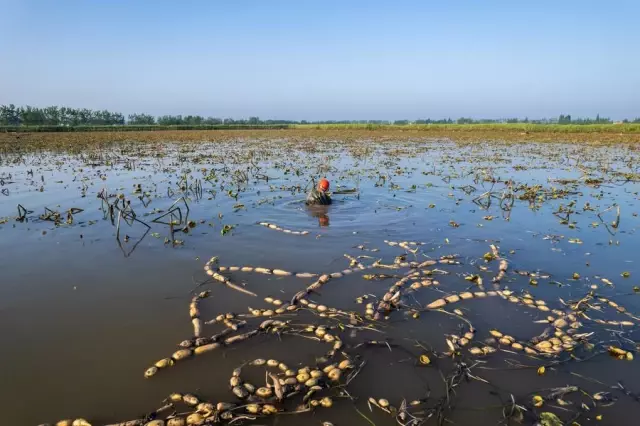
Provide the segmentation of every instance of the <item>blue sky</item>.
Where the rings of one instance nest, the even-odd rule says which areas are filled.
[[[224,1],[38,0],[0,0],[0,104],[61,105],[153,114],[198,114],[208,116],[307,119],[402,119],[458,117],[554,117],[562,113],[580,116],[640,117],[640,1],[390,1],[230,0]]]

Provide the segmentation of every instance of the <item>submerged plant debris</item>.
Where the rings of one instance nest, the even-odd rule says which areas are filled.
[[[640,412],[640,372],[635,366],[639,342],[640,306],[637,277],[640,153],[633,144],[521,143],[423,139],[410,135],[314,138],[274,132],[268,137],[228,132],[223,140],[207,141],[116,140],[90,134],[43,135],[27,135],[28,143],[4,141],[0,158],[2,195],[0,230],[2,249],[2,331],[11,344],[0,357],[18,373],[0,384],[7,424],[166,426],[220,424],[397,424],[405,426],[459,424],[632,424]],[[334,205],[306,207],[305,195],[321,176],[330,179]],[[49,368],[30,370],[39,358]],[[25,335],[48,345],[37,347]]]

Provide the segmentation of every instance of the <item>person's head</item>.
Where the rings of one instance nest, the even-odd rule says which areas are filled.
[[[319,192],[326,192],[329,190],[330,184],[328,180],[324,178],[318,182],[317,188]]]

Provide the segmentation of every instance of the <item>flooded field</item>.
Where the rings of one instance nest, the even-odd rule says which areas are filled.
[[[20,142],[4,145],[0,158],[0,312],[2,425],[54,424],[63,419],[85,419],[92,425],[198,424],[333,425],[635,424],[640,413],[640,369],[636,367],[640,324],[639,203],[640,154],[635,145],[475,142],[414,138],[378,140],[288,138],[284,136],[208,142],[132,141],[73,149],[65,146],[20,148]],[[331,180],[332,206],[305,207],[305,194],[322,176]]]

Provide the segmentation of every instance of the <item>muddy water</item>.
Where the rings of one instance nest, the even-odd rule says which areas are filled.
[[[592,147],[556,144],[457,144],[448,141],[410,142],[343,142],[236,141],[226,144],[132,144],[74,155],[57,152],[3,154],[0,174],[5,192],[0,198],[0,316],[2,425],[31,425],[84,416],[96,425],[138,418],[160,406],[170,392],[192,392],[210,401],[236,401],[227,384],[233,368],[255,358],[275,358],[293,366],[311,365],[330,348],[325,344],[293,336],[264,336],[184,362],[145,381],[142,372],[154,362],[175,352],[177,343],[192,336],[188,307],[193,290],[211,289],[212,297],[201,302],[203,320],[223,313],[270,307],[261,300],[268,295],[286,300],[314,280],[232,272],[228,276],[259,295],[256,299],[207,280],[202,267],[211,256],[219,256],[221,265],[250,265],[318,273],[339,271],[349,266],[344,254],[371,256],[360,260],[365,266],[380,258],[388,264],[405,251],[383,241],[416,241],[426,243],[406,260],[424,260],[457,253],[460,265],[438,265],[449,274],[435,276],[441,285],[404,295],[404,310],[394,311],[373,330],[344,331],[343,339],[350,347],[366,339],[387,339],[398,346],[355,349],[367,363],[347,390],[357,401],[337,397],[332,409],[318,409],[315,413],[261,418],[247,424],[370,424],[355,408],[376,424],[395,424],[394,418],[366,404],[367,397],[386,398],[393,404],[428,397],[428,407],[435,407],[445,395],[444,379],[456,366],[443,354],[428,367],[418,365],[416,342],[441,354],[447,350],[444,334],[459,334],[464,321],[439,312],[425,311],[415,320],[409,312],[445,295],[474,287],[464,276],[479,273],[489,291],[499,265],[482,259],[495,243],[510,265],[500,287],[531,295],[560,310],[592,291],[624,306],[629,313],[640,314],[640,297],[632,288],[640,284],[637,152],[630,147]],[[513,397],[527,410],[524,424],[534,423],[540,412],[552,411],[568,422],[611,424],[634,424],[640,410],[634,396],[610,388],[621,381],[630,392],[640,392],[638,361],[623,361],[597,352],[612,344],[636,353],[637,326],[602,325],[582,318],[579,332],[590,333],[591,351],[580,347],[572,355],[535,359],[505,348],[488,357],[475,358],[463,347],[460,354],[475,377],[457,386],[446,411],[422,413],[428,424],[437,424],[439,413],[459,424],[494,424],[503,418],[503,406]],[[478,345],[496,328],[525,342],[546,330],[545,313],[495,297],[456,304],[476,330]],[[358,296],[381,297],[395,280],[369,281],[357,273],[330,282],[310,298],[331,307],[364,314],[364,305],[355,303]],[[104,189],[114,198],[123,193],[139,219],[152,227],[121,222],[122,247],[115,241],[116,230],[97,195]],[[333,190],[356,189],[358,193],[336,194],[330,207],[309,209],[302,202],[312,177],[329,177]],[[151,221],[166,211],[184,195],[195,227],[173,235],[178,244],[171,244],[169,226]],[[576,385],[586,394],[566,396],[562,407],[554,398],[541,408],[531,406],[531,396],[549,388]],[[530,200],[516,199],[510,211],[500,208],[500,198],[511,187],[519,197],[525,190],[539,184],[541,192]],[[611,308],[587,312],[592,319],[637,321]],[[290,229],[310,231],[306,236],[289,235],[259,225],[262,220]],[[615,404],[595,404],[583,395],[610,391]],[[243,378],[259,386],[264,382],[264,370],[256,368],[243,372]],[[46,207],[63,214],[60,224],[40,218]],[[300,323],[317,323],[320,319],[308,312],[287,318]],[[473,200],[488,191],[496,196],[489,207]],[[18,203],[31,211],[23,221],[16,221]],[[65,212],[72,207],[82,209],[67,225]],[[535,282],[515,271],[541,272]],[[405,274],[407,270],[373,270],[365,273]],[[205,326],[205,336],[222,330],[217,326]],[[543,377],[535,373],[539,365],[548,366]],[[573,210],[567,221],[559,206]],[[138,200],[137,184],[147,196]],[[223,225],[236,226],[223,236]],[[246,171],[248,181],[234,178]],[[178,201],[185,221],[187,209]],[[201,197],[195,180],[202,183]]]

